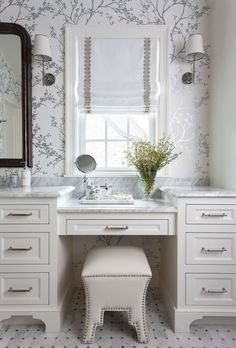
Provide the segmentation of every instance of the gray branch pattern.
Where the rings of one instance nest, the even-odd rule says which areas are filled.
[[[184,62],[185,46],[187,39],[191,33],[204,31],[206,20],[210,10],[206,0],[74,0],[68,1],[62,0],[0,0],[0,21],[19,23],[27,29],[33,40],[35,33],[44,33],[50,36],[52,45],[53,59],[45,68],[56,76],[56,83],[50,87],[42,87],[41,66],[33,61],[33,131],[34,175],[63,175],[64,169],[64,52],[64,23],[87,25],[101,24],[112,25],[118,24],[137,25],[167,25],[169,30],[169,41],[170,45],[169,60],[170,64],[171,98],[179,93],[183,99],[185,92],[180,81],[183,70],[179,66],[179,62]],[[207,42],[205,46],[206,53],[205,58],[198,64],[197,81],[201,88],[194,94],[192,101],[192,109],[187,112],[197,115],[190,118],[200,128],[194,136],[191,132],[191,127],[186,112],[183,120],[182,111],[178,109],[178,104],[172,111],[169,123],[170,133],[180,147],[192,142],[195,138],[195,144],[200,143],[202,149],[195,160],[198,174],[205,173],[205,153],[202,148],[207,148],[208,137],[202,138],[207,132],[201,124],[201,118],[197,117],[201,109],[202,118],[204,118],[209,98],[208,81],[210,62],[208,52],[210,48]],[[180,134],[175,133],[177,128]]]

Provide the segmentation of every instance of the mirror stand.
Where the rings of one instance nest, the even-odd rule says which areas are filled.
[[[84,191],[82,195],[78,198],[80,199],[86,196],[86,192],[88,181],[87,173],[89,173],[95,170],[97,165],[95,160],[91,155],[85,154],[81,154],[83,155],[78,156],[75,162],[76,165],[78,170],[83,173],[84,173],[83,180],[84,187]]]

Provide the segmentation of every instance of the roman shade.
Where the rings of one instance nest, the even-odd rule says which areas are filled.
[[[149,38],[135,39],[101,39],[86,37],[79,45],[78,49],[84,53],[83,58],[79,62],[78,95],[78,104],[80,112],[91,113],[117,113],[122,112],[136,113],[151,112],[157,110],[158,94],[158,40]]]

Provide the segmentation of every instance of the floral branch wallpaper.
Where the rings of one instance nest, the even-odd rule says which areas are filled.
[[[179,159],[170,166],[168,176],[179,178],[194,178],[196,182],[207,179],[208,175],[208,155],[209,145],[208,122],[208,101],[209,97],[208,84],[210,69],[208,34],[208,18],[210,10],[207,0],[59,0],[0,0],[0,21],[17,23],[25,27],[31,35],[32,43],[36,33],[41,33],[49,36],[51,40],[53,61],[47,66],[47,71],[56,75],[56,82],[53,86],[43,87],[41,81],[41,68],[33,60],[33,88],[32,92],[33,116],[33,146],[34,166],[32,172],[34,177],[45,176],[48,184],[63,183],[59,179],[64,173],[64,127],[65,123],[64,108],[64,23],[86,25],[93,25],[97,24],[110,25],[122,24],[131,25],[167,25],[169,29],[169,56],[170,86],[169,109],[167,123],[167,129],[177,146],[177,152],[183,152]],[[74,264],[80,268],[88,249],[95,243],[100,244],[129,244],[134,243],[141,246],[145,249],[154,272],[154,278],[158,278],[159,264],[159,242],[157,238],[142,237],[134,239],[126,237],[122,238],[84,237],[74,241]],[[183,74],[192,68],[184,60],[186,41],[189,35],[195,32],[202,33],[206,55],[196,66],[196,85],[184,85],[181,80]],[[137,178],[127,178],[124,185],[129,186],[130,191],[137,186]],[[2,179],[10,174],[8,169],[1,169]],[[74,184],[77,179],[73,178],[69,184]],[[114,177],[109,181],[113,185]],[[68,184],[65,177],[63,182]],[[50,182],[49,177],[54,177]]]
[[[197,66],[197,84],[189,86],[183,85],[181,80],[182,74],[191,68],[184,60],[185,46],[186,40],[191,33],[198,32],[203,34],[206,53],[209,49],[207,33],[207,21],[209,10],[206,0],[88,0],[84,1],[78,0],[65,1],[61,0],[0,0],[0,21],[17,23],[25,27],[31,35],[32,43],[36,33],[42,33],[47,35],[51,38],[53,59],[47,69],[56,76],[56,85],[46,88],[41,85],[41,70],[39,65],[33,61],[33,149],[34,161],[33,176],[62,176],[64,172],[64,33],[64,23],[87,25],[101,24],[112,25],[120,24],[135,25],[151,24],[156,25],[166,24],[169,29],[170,94],[169,116],[167,122],[167,128],[177,145],[178,150],[183,152],[182,157],[170,167],[169,176],[203,178],[207,177],[208,163],[208,124],[207,120],[208,112],[208,96],[209,58],[208,53]]]

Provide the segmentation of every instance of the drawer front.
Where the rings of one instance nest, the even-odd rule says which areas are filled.
[[[236,274],[186,274],[186,305],[223,306],[229,306],[236,305]]]
[[[30,233],[30,235],[27,233],[0,233],[0,264],[47,264],[49,261],[49,233]]]
[[[0,285],[1,283],[0,292],[0,305],[28,305],[49,304],[49,294],[48,296],[49,288],[49,279],[48,273],[0,273]]]
[[[221,204],[217,205],[210,205],[204,204],[206,205],[201,205],[195,204],[197,205],[186,205],[186,223],[189,224],[207,224],[205,225],[212,224],[236,224],[236,205],[225,205]]]
[[[16,205],[8,204],[10,205],[5,204],[7,205],[0,205],[0,224],[48,224],[49,222],[49,206],[47,205]]]
[[[72,220],[68,219],[66,222],[67,235],[112,235],[114,234],[119,235],[168,235],[168,220],[81,220]]]
[[[210,233],[186,233],[186,264],[204,264],[208,265],[213,264],[236,264],[236,234],[228,233],[218,233],[214,234]]]

